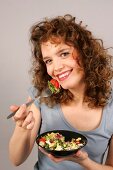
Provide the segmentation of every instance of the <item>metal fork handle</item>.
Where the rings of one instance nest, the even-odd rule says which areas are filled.
[[[16,110],[16,111],[13,112],[7,116],[7,120],[8,119],[14,116],[19,109],[20,108],[19,106]],[[36,99],[31,100],[30,102],[26,103],[26,107],[30,106],[35,100]]]

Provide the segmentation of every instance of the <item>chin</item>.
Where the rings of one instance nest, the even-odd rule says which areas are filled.
[[[66,90],[69,88],[63,87],[62,88]]]
[[[72,88],[73,87],[66,85],[68,86],[64,85],[64,86],[61,85],[62,88],[66,90],[68,89],[68,90]]]

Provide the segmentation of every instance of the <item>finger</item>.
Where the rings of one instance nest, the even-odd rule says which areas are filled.
[[[13,113],[15,111],[20,107],[16,105],[12,105],[11,104],[10,109]]]
[[[74,155],[72,156],[75,158],[79,161],[79,160],[83,160],[87,158],[88,156],[87,152],[83,151],[80,151],[80,150]]]
[[[23,121],[21,120],[19,120],[15,123],[20,127],[22,127]]]
[[[27,114],[26,111],[26,105],[24,104],[20,106],[20,107],[14,116],[15,121],[17,121],[17,120],[25,118],[26,114]]]
[[[81,156],[81,152],[80,149],[77,153],[76,151],[76,154],[73,154],[77,157],[80,157]]]
[[[31,111],[29,111],[27,116],[24,121],[22,127],[26,128],[33,120],[33,112]]]
[[[33,121],[29,124],[28,124],[26,128],[29,130],[32,130],[34,126],[35,121]]]
[[[51,160],[57,163],[61,162],[62,161],[66,160],[67,159],[63,157],[61,158],[57,158],[51,154],[48,154],[44,149],[39,146],[40,151],[50,158]]]

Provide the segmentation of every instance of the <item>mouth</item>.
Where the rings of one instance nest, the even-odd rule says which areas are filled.
[[[63,81],[67,79],[68,78],[72,71],[73,70],[69,70],[67,71],[66,71],[62,73],[57,75],[57,77],[59,81]]]

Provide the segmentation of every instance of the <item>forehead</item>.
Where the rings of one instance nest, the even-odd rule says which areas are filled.
[[[50,41],[49,41],[42,43],[41,46],[42,55],[44,56],[49,53],[54,53],[55,52],[56,53],[60,51],[61,50],[69,49],[73,48],[73,47],[62,42],[58,43],[54,43]]]

